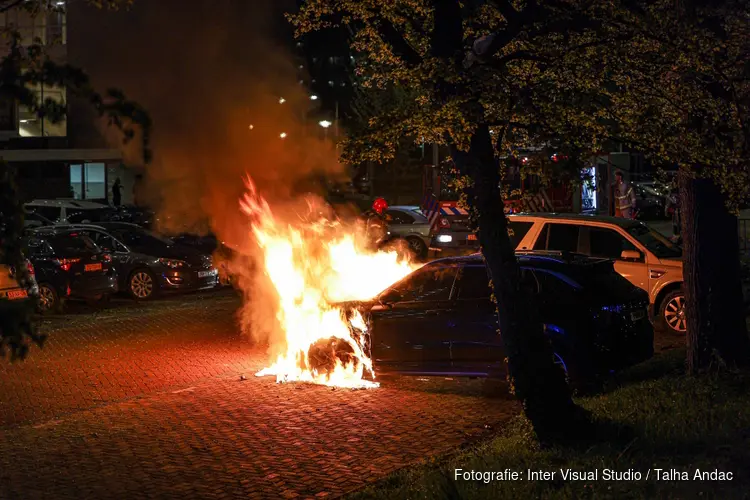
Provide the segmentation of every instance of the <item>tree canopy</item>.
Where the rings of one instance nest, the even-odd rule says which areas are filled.
[[[459,36],[456,58],[435,57],[430,38],[434,25],[435,0],[401,0],[383,3],[371,0],[309,0],[290,18],[299,36],[314,30],[342,27],[352,32],[352,49],[358,53],[356,70],[363,86],[401,94],[371,119],[368,133],[347,145],[352,158],[389,158],[403,136],[438,142],[452,142],[465,149],[477,123],[489,124],[501,155],[532,146],[583,158],[607,149],[609,142],[623,143],[650,156],[655,162],[695,167],[698,172],[720,179],[735,204],[747,194],[740,187],[747,186],[747,103],[749,43],[747,1],[707,2],[640,1],[588,2],[577,0],[529,1],[473,0],[452,4],[461,29],[448,27],[441,37]]]

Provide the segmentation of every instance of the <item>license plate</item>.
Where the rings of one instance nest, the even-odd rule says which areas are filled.
[[[213,275],[216,271],[212,269],[213,270],[205,271],[199,271],[198,273],[198,277],[201,278],[207,277]]]
[[[102,269],[102,265],[101,263],[97,263],[95,264],[86,264],[84,269],[86,272],[97,271],[101,271]]]
[[[467,240],[470,241],[476,241],[477,239],[477,238],[476,234],[471,234],[467,236]]]
[[[635,312],[632,312],[631,314],[631,318],[633,321],[637,321],[643,319],[645,316],[645,312],[643,311],[639,311]]]
[[[10,300],[14,300],[26,298],[28,295],[26,290],[14,290],[7,292],[7,298]]]

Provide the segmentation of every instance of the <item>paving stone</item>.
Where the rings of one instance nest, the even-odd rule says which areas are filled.
[[[0,365],[0,499],[83,498],[133,499],[138,498],[334,498],[404,466],[447,451],[471,439],[488,434],[486,424],[497,430],[519,408],[507,399],[482,397],[476,382],[453,381],[448,389],[432,390],[433,384],[399,383],[368,391],[331,390],[321,386],[277,385],[272,379],[250,376],[240,382],[239,374],[251,374],[266,365],[265,347],[251,344],[239,334],[234,321],[238,300],[225,294],[214,297],[169,303],[100,315],[96,318],[76,317],[44,324],[51,339],[42,351],[33,350],[27,362]]]

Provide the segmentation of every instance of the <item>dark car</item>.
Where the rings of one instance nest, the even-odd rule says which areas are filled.
[[[96,222],[124,222],[138,225],[147,229],[151,228],[155,219],[155,213],[151,210],[146,208],[133,205],[122,205],[115,208],[103,218]]]
[[[44,228],[31,233],[23,239],[24,252],[32,264],[38,285],[40,308],[44,311],[59,311],[67,299],[94,300],[105,299],[118,291],[118,278],[111,255],[98,246],[92,239],[76,230],[53,228]]]
[[[480,255],[437,260],[424,266],[383,292],[371,302],[357,305],[368,323],[371,352],[376,373],[505,377],[505,354],[498,328],[495,306],[490,297],[488,272]],[[648,318],[648,295],[614,271],[612,261],[560,254],[523,254],[518,257],[522,272],[522,284],[535,299],[539,316],[555,353],[555,359],[566,371],[572,383],[581,386],[603,375],[649,359],[653,353],[653,329]]]
[[[207,255],[211,255],[214,260],[214,264],[217,268],[219,273],[219,281],[222,286],[231,286],[234,281],[229,264],[235,256],[235,250],[212,233],[202,234],[182,233],[171,238],[176,244],[193,248]]]
[[[120,288],[138,300],[146,300],[152,298],[161,291],[192,291],[216,287],[218,283],[218,272],[213,265],[211,256],[187,246],[176,244],[173,240],[159,235],[133,224],[114,222],[105,222],[95,225],[78,225],[74,227],[92,238],[100,246],[110,252],[120,278]]]

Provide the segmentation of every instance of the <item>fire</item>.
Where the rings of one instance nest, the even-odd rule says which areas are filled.
[[[301,220],[293,225],[280,222],[274,215],[265,199],[259,193],[249,177],[246,182],[247,192],[241,202],[241,208],[250,218],[252,231],[262,251],[264,271],[272,282],[279,299],[277,319],[285,335],[286,347],[272,365],[258,372],[257,376],[275,375],[278,382],[306,382],[349,388],[378,387],[367,347],[367,325],[358,311],[345,311],[336,303],[367,300],[419,267],[400,258],[396,252],[376,252],[364,248],[360,234],[354,227],[348,228],[340,221],[319,217],[313,220]],[[373,380],[364,379],[367,373]]]

